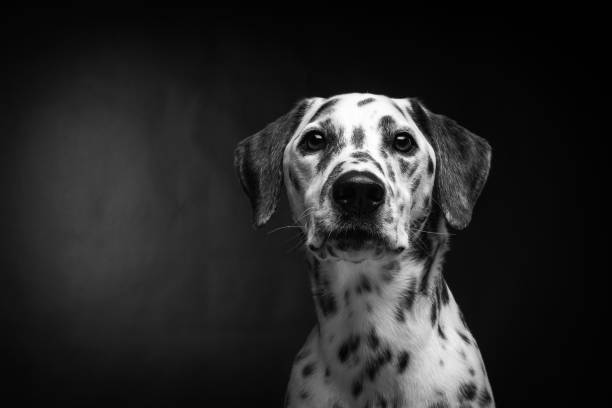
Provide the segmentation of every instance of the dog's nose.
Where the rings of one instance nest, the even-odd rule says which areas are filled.
[[[360,216],[369,214],[376,210],[382,203],[385,197],[385,189],[381,181],[373,174],[369,172],[364,172],[352,171],[344,174],[337,179],[333,185],[332,196],[334,201],[343,212],[352,215]]]

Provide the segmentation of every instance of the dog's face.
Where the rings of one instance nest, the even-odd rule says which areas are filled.
[[[433,206],[437,205],[450,225],[462,229],[469,222],[471,211],[488,174],[490,149],[487,143],[447,118],[429,112],[417,101],[410,99],[396,99],[370,94],[345,94],[326,99],[314,98],[303,100],[290,112],[258,133],[241,142],[236,152],[236,163],[243,186],[252,201],[257,226],[265,223],[274,211],[282,183],[286,188],[295,221],[305,229],[307,247],[316,255],[323,258],[330,256],[355,261],[403,252],[411,248],[411,236],[422,227]]]
[[[333,97],[317,104],[288,142],[284,152],[283,169],[285,184],[296,222],[305,227],[307,247],[321,256],[336,256],[350,259],[381,256],[387,251],[400,252],[408,248],[411,221],[422,217],[429,211],[435,170],[435,152],[412,118],[406,101],[371,95],[350,94]]]

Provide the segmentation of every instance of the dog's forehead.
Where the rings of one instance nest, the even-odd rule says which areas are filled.
[[[311,122],[328,119],[345,128],[358,127],[371,130],[378,128],[381,118],[386,117],[391,118],[397,122],[411,123],[412,121],[407,112],[400,101],[381,95],[353,93],[335,96],[323,101],[313,116]]]

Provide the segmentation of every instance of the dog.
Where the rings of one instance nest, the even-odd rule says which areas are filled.
[[[256,227],[264,225],[275,211],[283,186],[287,192],[294,220],[303,232],[318,323],[295,358],[285,398],[287,407],[429,407],[493,407],[495,403],[480,351],[442,275],[443,257],[448,248],[449,230],[462,230],[470,222],[474,206],[488,177],[492,149],[486,141],[447,117],[431,112],[416,98],[392,98],[381,95],[352,93],[325,98],[309,98],[299,101],[292,110],[253,135],[241,141],[235,150],[234,163],[243,188],[250,200]]]

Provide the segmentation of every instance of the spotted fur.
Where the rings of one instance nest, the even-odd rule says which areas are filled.
[[[252,203],[256,225],[263,225],[276,209],[281,185],[285,186],[296,224],[302,227],[309,261],[311,284],[318,323],[295,358],[286,395],[286,407],[493,407],[494,400],[480,352],[442,275],[443,258],[448,248],[449,228],[461,229],[467,226],[489,171],[490,148],[487,142],[446,117],[431,112],[417,99],[394,99],[374,94],[345,94],[326,99],[312,98],[303,100],[293,110],[254,135],[242,141],[236,151],[235,162],[243,186]],[[358,220],[343,213],[333,199],[334,184],[349,173],[371,175],[372,179],[379,180],[384,190],[384,200],[372,215]],[[304,139],[310,131],[318,131],[325,139],[324,149],[313,151],[304,146]],[[412,137],[413,148],[402,151],[396,148],[395,139],[399,132]]]

